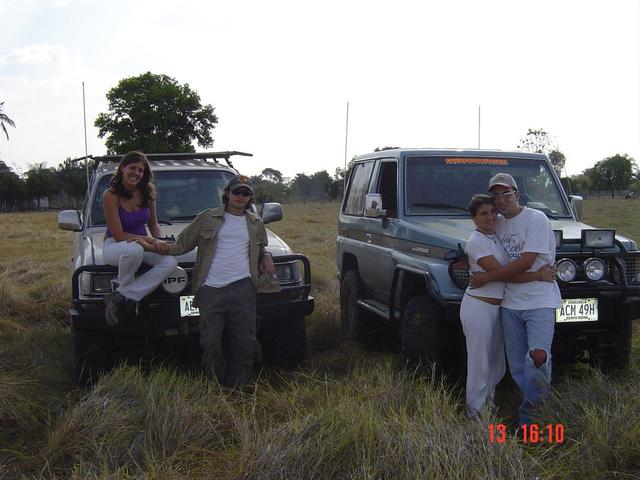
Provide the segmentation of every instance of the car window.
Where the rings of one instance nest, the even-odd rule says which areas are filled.
[[[520,204],[543,211],[550,216],[570,216],[562,199],[561,192],[545,161],[533,159],[424,157],[408,157],[406,161],[405,182],[405,210],[407,215],[448,214],[468,215],[467,209],[470,198],[477,193],[487,193],[489,179],[498,172],[510,173],[515,179],[521,193]]]
[[[154,183],[157,190],[156,210],[159,222],[166,221],[190,220],[205,209],[222,206],[222,193],[229,179],[234,174],[226,171],[176,170],[154,172]],[[112,175],[105,175],[99,181],[92,205],[91,218],[91,225],[96,226],[105,225],[102,203],[102,195],[109,185]]]
[[[394,161],[385,161],[381,163],[377,189],[377,193],[380,193],[382,200],[382,208],[386,210],[388,218],[396,218],[398,210],[397,189],[397,163]]]
[[[363,215],[365,203],[365,196],[368,192],[369,184],[374,163],[372,160],[368,162],[358,163],[353,166],[353,170],[351,174],[347,194],[346,201],[344,205],[343,212],[349,215]]]

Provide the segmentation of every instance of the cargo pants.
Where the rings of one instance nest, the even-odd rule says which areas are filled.
[[[256,303],[256,290],[249,276],[219,288],[203,285],[198,294],[198,307],[200,311],[200,339],[203,366],[208,375],[215,376],[220,384],[230,388],[247,385],[250,379],[254,356],[257,314]]]

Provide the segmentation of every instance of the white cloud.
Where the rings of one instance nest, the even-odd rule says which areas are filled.
[[[23,47],[18,47],[13,49],[6,55],[0,58],[0,64],[10,65],[32,65],[55,64],[68,64],[70,57],[67,48],[61,45],[37,44]]]

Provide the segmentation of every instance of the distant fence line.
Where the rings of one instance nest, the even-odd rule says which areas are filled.
[[[35,211],[48,210],[59,210],[70,209],[81,210],[83,203],[83,199],[71,197],[63,194],[38,199],[18,200],[0,200],[0,213]],[[341,199],[318,198],[312,197],[306,198],[298,195],[293,195],[288,198],[279,200],[283,204],[330,203],[339,203]],[[583,197],[585,200],[590,199],[597,199],[610,198],[612,194],[608,191],[591,191],[587,192],[573,192],[573,194]],[[615,191],[615,198],[639,198],[640,194],[627,191]]]
[[[611,191],[588,191],[586,192],[573,192],[573,195],[577,195],[583,197],[583,199],[594,199],[611,198]],[[614,191],[614,198],[620,198],[637,197],[639,192],[633,192],[624,190],[622,191]]]

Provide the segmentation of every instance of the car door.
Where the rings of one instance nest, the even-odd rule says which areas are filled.
[[[392,158],[386,159],[380,159],[377,163],[370,186],[369,193],[379,193],[382,198],[382,209],[386,211],[386,217],[364,217],[364,232],[366,244],[366,261],[360,266],[362,276],[374,297],[386,303],[391,286],[393,267],[392,251],[395,247],[395,231],[397,227],[398,200],[397,195],[397,160]]]

